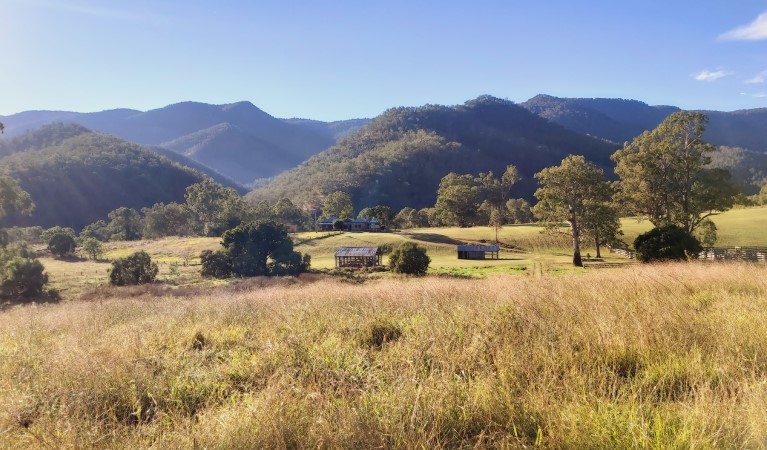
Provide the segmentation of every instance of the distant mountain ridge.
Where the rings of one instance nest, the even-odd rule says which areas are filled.
[[[616,148],[604,141],[582,135],[546,120],[511,102],[488,96],[483,96],[456,106],[429,105],[413,108],[394,108],[375,118],[365,126],[342,140],[339,144],[313,157],[297,168],[275,178],[272,182],[249,193],[248,198],[253,201],[276,200],[285,196],[300,205],[316,205],[322,197],[336,190],[347,191],[351,196],[357,209],[383,203],[396,210],[405,206],[420,208],[433,206],[438,185],[442,177],[450,172],[477,174],[491,170],[500,175],[508,164],[516,164],[523,179],[513,190],[513,196],[531,198],[536,186],[533,174],[546,167],[558,164],[570,153],[582,154],[610,172],[612,164],[609,158]]]
[[[76,123],[92,130],[113,135],[141,145],[165,147],[208,166],[239,183],[246,184],[260,178],[267,178],[294,167],[314,154],[335,144],[338,137],[364,124],[364,119],[326,123],[317,121],[283,120],[275,118],[248,102],[214,105],[196,102],[183,102],[144,112],[130,109],[117,109],[91,113],[79,113],[63,111],[28,111],[1,118],[10,137],[55,122]]]
[[[621,145],[647,130],[653,129],[670,114],[681,109],[673,106],[651,106],[636,100],[596,98],[562,98],[545,95],[538,95],[519,105],[538,115],[574,131],[607,140]],[[709,123],[704,136],[711,144],[746,148],[754,151],[767,152],[767,108],[754,109],[729,112],[713,111],[701,111],[709,116]]]

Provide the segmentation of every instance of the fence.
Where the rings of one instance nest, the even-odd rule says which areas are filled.
[[[706,247],[698,256],[698,260],[709,261],[734,261],[767,262],[767,247],[758,247],[742,246],[740,247]],[[609,251],[618,255],[631,259],[635,259],[635,251],[628,248],[608,247]]]
[[[719,247],[710,247],[705,249],[698,255],[698,259],[709,261],[736,261],[767,262],[767,247],[729,247],[725,248]]]

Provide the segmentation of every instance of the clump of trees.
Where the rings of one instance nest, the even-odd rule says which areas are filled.
[[[112,262],[112,267],[109,274],[110,284],[118,286],[143,284],[154,282],[159,270],[157,264],[151,260],[150,254],[142,250],[134,253],[126,257],[117,259]]]
[[[228,230],[223,234],[221,243],[225,250],[217,252],[205,252],[201,255],[202,263],[202,272],[204,276],[224,278],[232,275],[246,277],[256,276],[297,275],[307,270],[310,265],[310,257],[293,250],[293,244],[284,227],[273,222],[248,222]]]
[[[660,261],[683,260],[696,255],[702,251],[702,247],[700,243],[690,232],[679,226],[672,224],[668,224],[653,229],[638,236],[634,242],[634,247],[636,251],[636,258],[640,261],[645,262]]]
[[[559,166],[546,168],[535,175],[541,186],[535,194],[539,201],[533,209],[535,216],[550,223],[566,222],[570,225],[573,249],[573,265],[583,266],[580,249],[582,237],[588,233],[596,237],[597,252],[599,252],[599,245],[619,228],[617,212],[611,205],[612,191],[610,185],[600,168],[589,162],[582,156],[571,155],[564,159]]]
[[[34,253],[23,243],[10,244],[6,230],[0,230],[0,298],[18,301],[29,301],[42,296],[49,277],[44,271],[44,267],[37,259]],[[35,207],[29,194],[22,189],[15,180],[7,176],[0,176],[0,219],[9,214],[30,214]]]
[[[703,113],[680,111],[672,114],[653,130],[643,133],[614,154],[612,158],[616,163],[615,171],[619,178],[616,197],[628,213],[645,217],[657,227],[674,223],[691,234],[709,217],[732,208],[737,191],[730,181],[730,173],[724,169],[707,167],[716,148],[702,139],[708,119]]]
[[[428,269],[431,260],[427,253],[426,248],[417,244],[410,242],[406,242],[392,251],[389,257],[389,267],[391,271],[397,273],[420,276],[425,275]]]

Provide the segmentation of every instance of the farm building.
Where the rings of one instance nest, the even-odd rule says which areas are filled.
[[[361,218],[356,219],[348,218],[343,220],[343,227],[341,231],[350,231],[354,232],[369,231],[381,231],[383,228],[378,220],[374,218],[373,219]],[[319,231],[334,231],[334,225],[339,219],[335,217],[321,219],[317,224]]]
[[[377,247],[338,247],[335,253],[335,259],[336,267],[369,267],[381,265],[381,257]]]
[[[477,260],[488,259],[488,253],[490,259],[499,259],[499,245],[457,245],[457,251],[458,259],[468,259]]]

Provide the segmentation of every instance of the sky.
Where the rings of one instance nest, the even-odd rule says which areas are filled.
[[[152,109],[187,100],[218,104],[249,101],[275,117],[301,117],[326,121],[375,116],[391,107],[429,104],[459,104],[485,93],[520,103],[540,93],[563,97],[628,98],[687,109],[730,110],[767,107],[767,0],[642,0],[603,1],[457,0],[248,1],[244,0],[0,0],[0,115],[40,109],[90,112],[117,108]]]

